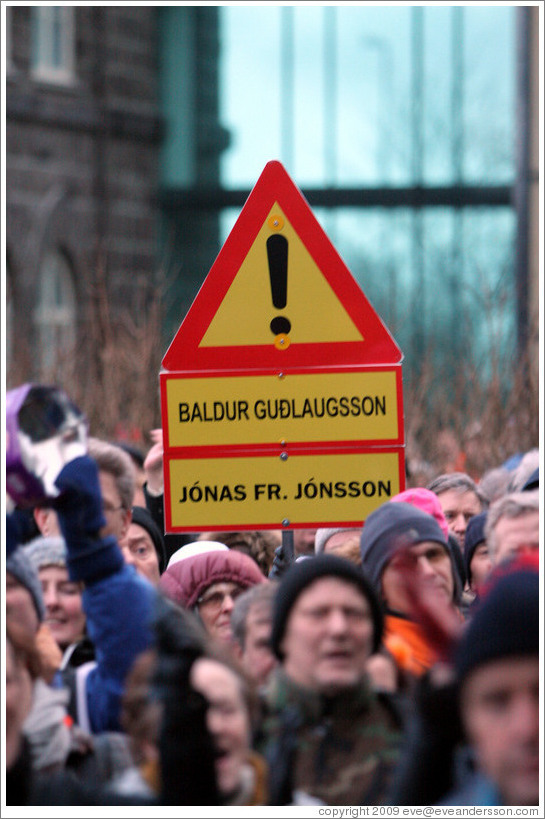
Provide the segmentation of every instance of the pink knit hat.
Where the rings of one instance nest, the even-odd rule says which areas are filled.
[[[400,493],[391,498],[391,502],[402,502],[409,503],[417,507],[421,510],[433,516],[438,523],[448,540],[448,525],[437,496],[434,492],[425,488],[411,488]]]

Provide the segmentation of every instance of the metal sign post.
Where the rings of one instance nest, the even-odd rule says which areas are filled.
[[[282,530],[282,550],[285,561],[289,565],[295,561],[294,540],[294,534],[293,530]]]

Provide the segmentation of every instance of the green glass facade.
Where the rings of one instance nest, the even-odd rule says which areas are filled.
[[[343,259],[403,349],[410,370],[424,358],[448,369],[463,356],[486,371],[490,358],[513,345],[516,309],[514,266],[516,218],[508,192],[515,179],[515,8],[508,6],[308,6],[265,6],[221,8],[220,120],[232,135],[230,145],[221,158],[221,183],[225,189],[251,189],[268,160],[279,159],[308,198],[314,212]],[[226,237],[240,209],[222,211],[222,238]]]

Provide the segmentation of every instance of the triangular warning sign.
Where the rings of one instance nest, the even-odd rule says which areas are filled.
[[[274,161],[267,164],[246,202],[241,213],[163,359],[163,368],[169,371],[221,369],[252,369],[266,367],[317,367],[400,363],[402,353],[318,223],[305,199],[279,162]]]

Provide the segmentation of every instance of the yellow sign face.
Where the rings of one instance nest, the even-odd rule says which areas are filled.
[[[169,447],[246,445],[285,442],[391,441],[400,442],[396,372],[390,371],[297,374],[230,377],[168,377],[166,383]]]
[[[168,465],[170,511],[167,506],[167,531],[204,531],[218,529],[280,527],[307,523],[317,527],[332,525],[361,524],[371,511],[400,491],[400,478],[403,467],[402,448],[397,450],[362,452],[290,455],[284,460],[277,455],[233,457],[171,459]]]
[[[363,341],[363,336],[355,325],[310,254],[276,202],[264,222],[229,289],[200,342],[200,347],[264,345],[270,346],[272,342],[270,323],[276,314],[271,291],[271,270],[267,253],[267,240],[276,229],[287,242],[289,248],[286,263],[282,313],[289,321],[290,344],[354,341]]]

